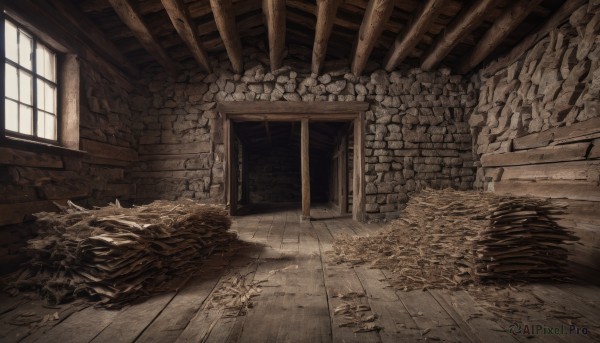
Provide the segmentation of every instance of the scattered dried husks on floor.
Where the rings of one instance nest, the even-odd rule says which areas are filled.
[[[124,209],[118,204],[92,210],[88,210],[70,203],[61,213],[38,213],[39,236],[28,242],[27,250],[32,259],[13,284],[17,288],[37,289],[50,303],[60,303],[80,296],[93,298],[106,307],[120,306],[124,303],[155,292],[173,289],[172,280],[185,277],[198,267],[198,261],[212,254],[225,250],[236,238],[235,234],[228,232],[231,222],[225,210],[218,206],[198,204],[192,201],[157,201],[147,205]]]
[[[223,318],[243,316],[246,314],[248,309],[253,307],[255,305],[251,300],[262,292],[261,283],[266,282],[266,280],[256,281],[251,281],[247,280],[248,275],[237,274],[222,282],[219,288],[213,292],[209,301],[211,308],[219,308],[223,309]]]
[[[364,294],[352,292],[354,293],[340,294],[333,296],[342,300],[342,303],[334,308],[334,315],[341,316],[345,321],[338,326],[343,327],[351,327],[355,333],[362,332],[376,331],[382,329],[382,328],[375,323],[377,316],[376,314],[372,313],[370,306],[360,303],[357,299],[365,296]]]
[[[565,210],[545,199],[503,196],[494,194],[446,189],[442,190],[424,190],[412,196],[400,219],[394,221],[378,235],[366,237],[349,237],[337,240],[334,245],[335,254],[338,262],[367,263],[376,268],[385,269],[392,285],[401,290],[436,288],[458,289],[474,282],[496,280],[546,279],[564,276],[568,253],[563,244],[577,239],[569,231],[557,224],[555,220]]]

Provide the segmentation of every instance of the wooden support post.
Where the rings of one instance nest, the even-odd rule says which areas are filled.
[[[462,10],[443,32],[439,34],[435,42],[424,55],[422,60],[421,69],[428,71],[435,69],[438,65],[459,42],[463,38],[480,24],[485,18],[485,14],[498,3],[494,0],[478,0]]]
[[[243,68],[242,47],[240,37],[236,27],[235,18],[235,12],[232,5],[232,0],[211,0],[210,2],[216,24],[234,71],[239,74],[243,72]]]
[[[309,119],[302,119],[301,124],[301,175],[302,197],[302,220],[310,220],[310,182],[309,151]]]
[[[312,55],[312,66],[311,68],[312,72],[318,74],[324,62],[328,43],[332,28],[335,20],[337,9],[342,0],[317,0],[317,21],[315,29],[315,37]]]
[[[231,179],[230,175],[231,171],[231,160],[232,148],[230,145],[230,126],[231,122],[227,117],[223,121],[223,140],[225,153],[224,166],[223,165],[225,178],[224,182],[223,199],[223,204],[229,205],[229,200],[230,194],[229,190],[231,186],[230,183]]]
[[[348,201],[348,188],[347,165],[347,155],[348,151],[347,146],[347,139],[346,135],[343,135],[340,142],[340,147],[338,159],[338,199],[340,210],[340,214],[343,215],[347,213]]]
[[[358,33],[354,48],[354,52],[351,67],[352,72],[356,75],[361,75],[362,72],[373,49],[383,30],[385,25],[392,13],[394,5],[394,1],[390,0],[370,0],[365,12],[363,20]]]
[[[357,119],[354,120],[354,151],[353,184],[353,219],[359,221],[365,221],[365,216],[365,158],[364,160],[365,150],[364,121],[365,115],[362,111]]]

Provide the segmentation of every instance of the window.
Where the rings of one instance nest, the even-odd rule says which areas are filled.
[[[56,142],[58,138],[57,93],[57,54],[51,49],[13,21],[5,19],[5,110],[4,116],[6,135],[22,136],[35,139]]]

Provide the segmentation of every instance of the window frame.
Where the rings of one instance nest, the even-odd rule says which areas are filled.
[[[3,95],[0,100],[0,127],[2,139],[16,139],[42,143],[57,146],[61,146],[62,138],[62,123],[63,117],[62,112],[61,89],[61,80],[62,54],[56,49],[30,30],[23,24],[3,11],[0,19],[2,22],[0,29],[0,50],[4,56],[4,60],[0,69],[1,74],[4,79],[0,88]],[[30,74],[32,78],[32,105],[23,104],[20,100],[9,99],[20,105],[30,106],[32,109],[32,134],[26,134],[6,129],[6,91],[5,87],[6,69],[6,63],[17,69],[18,73],[21,70]],[[48,113],[37,107],[38,80],[53,85],[55,90],[55,111],[56,123],[55,125],[56,135],[55,139],[50,139],[38,136],[38,115]],[[29,70],[18,63],[8,59],[6,55],[5,28],[6,21],[10,22],[18,30],[23,32],[32,39],[32,68]],[[37,73],[37,44],[40,44],[55,56],[55,81],[52,81]]]

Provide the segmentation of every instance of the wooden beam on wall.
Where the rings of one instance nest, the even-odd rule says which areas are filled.
[[[109,2],[123,22],[129,27],[145,49],[169,72],[174,73],[176,68],[173,62],[150,31],[147,25],[143,20],[141,15],[131,2],[131,0],[108,0]]]
[[[417,11],[413,13],[408,23],[400,34],[398,35],[384,62],[385,69],[390,72],[408,56],[411,51],[415,48],[423,36],[428,30],[431,23],[436,19],[446,0],[428,0],[420,5]]]
[[[286,19],[285,17],[286,13],[286,9],[285,0],[263,0],[263,11],[265,16],[268,33],[269,49],[270,62],[272,71],[279,69],[281,66],[285,45]]]
[[[430,71],[437,67],[439,63],[443,60],[463,37],[477,27],[484,20],[486,12],[492,9],[498,2],[493,0],[476,0],[470,7],[464,8],[452,22],[448,26],[444,32],[440,34],[436,40],[425,54],[422,60],[421,68],[426,71]]]
[[[354,48],[354,52],[351,67],[352,72],[356,75],[360,75],[365,67],[369,57],[377,41],[383,30],[385,24],[391,16],[394,5],[394,1],[390,0],[370,0],[365,12],[363,19]]]
[[[312,73],[318,74],[319,73],[324,62],[328,44],[338,7],[342,0],[317,0],[317,21],[315,29],[315,36],[312,55],[312,64],[311,69]]]
[[[197,26],[192,19],[186,6],[183,2],[183,0],[161,0],[162,3],[172,23],[179,35],[190,50],[194,58],[207,72],[211,72],[211,69],[207,54],[204,49],[199,39],[199,34]]]
[[[301,177],[302,199],[302,220],[310,220],[310,186],[309,145],[309,120],[304,118],[301,122]]]
[[[325,101],[305,102],[276,101],[272,102],[253,101],[242,101],[238,102],[219,102],[217,105],[217,110],[222,113],[260,114],[271,113],[299,114],[316,113],[328,114],[329,113],[355,113],[363,111],[367,111],[369,107],[369,103],[356,101],[340,102],[329,102]]]
[[[467,73],[484,60],[509,34],[517,28],[517,27],[542,0],[520,0],[512,3],[486,32],[466,59],[463,59],[457,68],[457,72],[461,74]]]
[[[588,2],[585,0],[567,0],[543,25],[532,34],[525,38],[506,55],[493,62],[487,67],[481,70],[481,75],[487,77],[494,74],[499,70],[510,65],[522,56],[527,51],[543,38],[551,31],[567,20],[574,11]]]
[[[217,27],[227,52],[234,71],[239,74],[242,73],[243,69],[242,46],[239,34],[236,27],[235,14],[232,4],[232,0],[211,0],[210,2]]]

